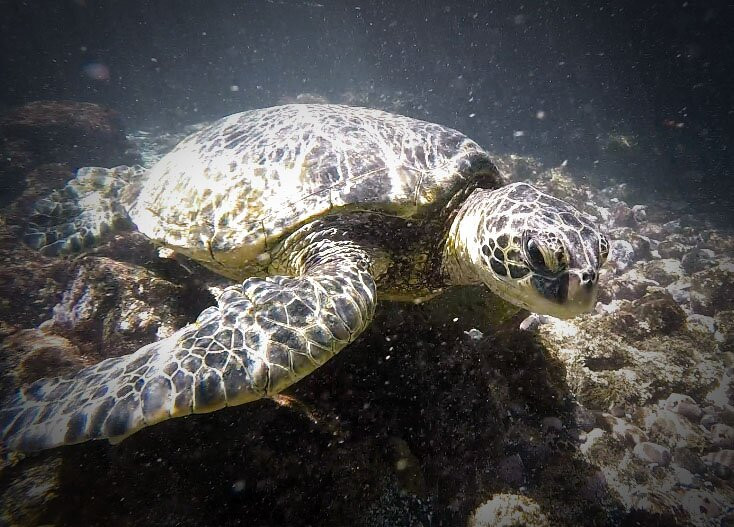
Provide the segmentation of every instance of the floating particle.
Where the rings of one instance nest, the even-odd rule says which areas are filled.
[[[468,331],[464,331],[464,332],[470,339],[475,340],[480,340],[483,338],[484,334],[479,330],[475,328],[473,328]]]
[[[99,62],[92,62],[83,66],[82,70],[85,75],[90,78],[97,81],[108,81],[110,78],[110,71],[108,67],[104,64]]]

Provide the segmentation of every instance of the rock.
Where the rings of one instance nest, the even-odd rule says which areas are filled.
[[[716,477],[722,479],[727,480],[731,478],[734,472],[731,468],[718,464],[714,464],[712,468],[713,468],[713,472]]]
[[[717,406],[716,410],[716,414],[720,422],[734,427],[734,409],[732,409],[731,400],[726,403],[726,407],[719,409]],[[734,374],[734,367],[729,366],[725,372],[727,376],[731,378]]]
[[[734,252],[734,239],[731,235],[722,233],[721,231],[708,229],[709,230],[702,230],[699,234],[700,242],[699,246],[703,249],[710,249],[716,254],[730,254]]]
[[[611,286],[615,279],[614,270],[605,266],[600,270],[598,283],[599,285],[597,303],[608,304],[614,301],[614,295]]]
[[[722,478],[727,479],[731,476],[734,467],[734,450],[730,449],[725,449],[707,454],[703,456],[704,463],[713,467]]]
[[[700,407],[694,402],[692,403],[684,401],[678,405],[677,412],[685,417],[694,423],[698,422],[702,414]]]
[[[525,469],[524,464],[519,454],[515,454],[502,459],[499,463],[497,469],[498,477],[504,482],[514,486],[521,486],[525,480]]]
[[[634,447],[633,452],[638,458],[647,463],[654,463],[661,466],[667,466],[672,458],[671,454],[668,448],[655,443],[647,442],[641,442]]]
[[[589,433],[596,425],[596,416],[592,411],[580,404],[576,404],[573,409],[573,415],[576,425],[582,430]]]
[[[587,433],[584,441],[579,447],[580,452],[585,455],[588,455],[591,450],[604,438],[607,437],[607,433],[601,428],[595,428]]]
[[[714,266],[717,264],[714,251],[707,249],[694,249],[684,254],[681,260],[681,264],[686,273],[691,274]]]
[[[3,202],[8,203],[21,194],[25,188],[34,186],[34,175],[28,177],[28,173],[37,167],[51,163],[63,163],[67,173],[81,166],[114,166],[122,164],[133,164],[139,162],[139,157],[133,153],[122,128],[119,117],[116,113],[97,104],[66,101],[41,101],[30,103],[11,111],[0,117],[0,194]]]
[[[675,476],[678,485],[686,487],[699,487],[698,479],[688,470],[685,468],[674,464],[670,466]]]
[[[68,274],[70,263],[66,260],[45,257],[21,243],[16,234],[4,223],[4,218],[0,217],[0,319],[8,323],[21,325],[25,327],[38,324],[48,317],[48,313],[57,301]]]
[[[672,220],[667,222],[662,225],[663,232],[669,235],[679,232],[681,229],[681,219]]]
[[[48,334],[38,329],[28,329],[15,332],[5,337],[0,346],[0,401],[9,396],[22,386],[43,377],[62,375],[72,373],[84,366],[78,348],[63,336]]]
[[[519,329],[522,331],[527,331],[532,332],[536,330],[542,323],[541,316],[534,313],[530,313],[520,324]]]
[[[684,510],[686,511],[691,519],[699,519],[704,518],[710,522],[719,518],[722,512],[722,506],[710,492],[694,489],[685,490],[683,496],[680,501]]]
[[[658,287],[658,283],[643,276],[635,269],[633,269],[617,277],[611,279],[600,293],[600,300],[603,292],[609,295],[614,299],[636,300],[642,297],[647,291],[649,287],[653,286]]]
[[[718,311],[731,310],[734,296],[734,264],[728,260],[708,269],[694,273],[691,277],[691,305],[694,312],[714,317]]]
[[[703,474],[706,470],[706,466],[699,456],[686,447],[678,447],[674,449],[673,456],[673,461],[693,474]]]
[[[613,436],[618,440],[630,446],[649,441],[646,433],[638,427],[621,418],[615,417],[606,413],[603,417]]]
[[[85,519],[103,521],[112,502],[117,516],[141,520],[138,505],[149,497],[136,481],[158,482],[171,491],[145,509],[144,517],[160,517],[179,500],[198,496],[205,501],[164,522],[201,524],[222,496],[267,506],[252,508],[254,524],[267,523],[270,511],[278,510],[278,496],[290,496],[283,523],[320,523],[303,512],[330,510],[324,520],[355,524],[342,514],[346,509],[375,520],[390,506],[393,521],[372,521],[373,525],[429,524],[410,515],[408,504],[420,498],[437,523],[453,524],[487,497],[497,498],[472,514],[472,524],[550,525],[537,503],[518,495],[494,495],[490,493],[526,484],[557,524],[577,525],[630,520],[620,511],[640,506],[654,520],[662,506],[686,519],[682,498],[691,503],[690,511],[707,506],[704,499],[684,493],[695,485],[711,496],[720,489],[703,485],[713,474],[695,454],[710,451],[709,432],[700,430],[691,447],[681,446],[702,411],[691,397],[671,392],[691,393],[703,405],[729,359],[716,348],[712,335],[687,330],[692,324],[711,322],[701,316],[686,317],[675,309],[675,290],[690,290],[690,278],[678,278],[662,291],[637,263],[615,279],[610,265],[604,271],[618,288],[628,279],[629,300],[614,300],[614,307],[626,317],[613,326],[614,313],[602,312],[564,321],[536,318],[525,326],[538,328],[532,335],[514,331],[508,353],[494,329],[483,340],[468,342],[478,326],[461,316],[461,324],[422,328],[415,342],[416,328],[400,316],[385,316],[364,339],[370,346],[352,352],[347,369],[336,362],[296,386],[293,394],[314,410],[314,419],[292,419],[258,404],[237,411],[234,419],[225,412],[171,421],[137,435],[118,448],[97,444],[65,450],[67,468],[58,502],[99,503],[100,512]],[[198,311],[181,285],[199,278],[161,273],[153,255],[130,262],[128,251],[103,248],[92,256],[67,261],[72,277],[62,277],[52,325],[85,351],[99,353],[91,341],[118,352],[131,350],[192,319]],[[643,239],[627,228],[615,238],[629,242],[637,262],[646,245],[653,249],[657,242]],[[193,474],[187,460],[208,468],[220,485]],[[319,481],[324,507],[316,507],[308,490],[311,482]],[[314,437],[309,457],[292,446],[303,436]],[[384,430],[405,430],[410,442],[393,440],[390,449]],[[249,452],[247,463],[232,463],[232,452]],[[583,401],[568,420],[565,414],[569,400]],[[587,431],[575,449],[569,438],[578,437],[575,426]],[[726,319],[714,318],[717,332],[725,331]],[[76,508],[67,512],[60,524],[72,523]],[[532,354],[541,338],[554,342]],[[406,327],[404,334],[384,328],[381,324]],[[138,479],[128,477],[131,465],[138,466]],[[374,350],[383,369],[375,371]],[[205,448],[219,441],[228,448]],[[601,412],[608,410],[617,416],[613,421]],[[648,427],[644,414],[655,414]],[[52,508],[42,518],[56,518]],[[432,484],[422,482],[423,469]],[[659,409],[669,412],[659,422]]]
[[[680,242],[665,240],[659,243],[656,248],[661,258],[666,258],[681,259],[691,247]]]
[[[646,262],[641,265],[641,270],[643,275],[652,280],[658,282],[660,286],[664,287],[680,279],[686,274],[679,260],[668,258],[663,259],[655,260]]]
[[[47,334],[37,329],[21,330],[3,341],[3,351],[21,355],[18,371],[18,378],[21,384],[30,383],[43,377],[51,377],[72,373],[83,367],[83,363],[79,356],[79,349],[67,339],[59,335]]]
[[[734,428],[723,423],[713,424],[710,430],[711,434],[711,444],[719,448],[728,449],[734,448]]]
[[[513,494],[496,494],[491,499],[480,506],[471,516],[468,523],[468,527],[511,527],[521,525],[527,527],[545,527],[550,524],[549,520],[542,512],[538,504],[529,497]]]
[[[691,281],[690,277],[683,277],[678,280],[668,285],[666,288],[676,302],[682,307],[686,308],[690,302],[690,293]]]
[[[669,410],[659,408],[645,417],[645,428],[649,433],[653,441],[657,441],[673,447],[697,446],[706,442],[699,427],[693,425],[688,419],[677,413]]]
[[[636,227],[639,225],[634,212],[632,209],[622,202],[617,202],[611,210],[612,218],[612,224],[616,227]]]
[[[583,208],[583,204],[588,200],[588,195],[586,189],[575,181],[563,167],[554,167],[547,170],[543,177],[542,183],[548,193],[575,204],[579,208]]]
[[[62,162],[74,167],[87,166],[113,166],[134,161],[127,152],[130,146],[125,135],[120,117],[115,111],[93,103],[66,101],[36,101],[12,110],[0,118],[0,137],[4,138],[4,149],[7,156],[24,158],[30,156],[32,167],[45,163]]]
[[[618,239],[611,242],[609,256],[608,260],[610,265],[611,265],[620,272],[629,268],[635,262],[635,253],[634,248],[631,243],[625,240],[620,240]]]
[[[645,205],[634,205],[631,209],[635,220],[638,224],[645,222],[647,218],[646,207]]]
[[[31,464],[26,464],[20,468],[20,472],[12,480],[7,482],[0,491],[0,524],[18,526],[47,525],[49,521],[43,521],[48,508],[57,497],[57,491],[62,485],[62,465],[63,459],[60,453],[55,452],[45,457],[43,463]]]
[[[603,471],[597,470],[587,477],[581,490],[582,495],[587,499],[595,502],[603,500],[608,494],[609,490],[609,486]]]
[[[633,250],[632,261],[648,260],[652,258],[651,250],[655,242],[648,237],[640,234],[634,229],[627,227],[611,229],[607,234],[612,240],[622,240],[629,243]]]
[[[686,323],[687,327],[691,330],[713,335],[715,332],[715,322],[713,318],[705,315],[697,314],[692,314],[687,317]]]
[[[610,406],[609,411],[611,415],[617,418],[620,418],[625,417],[625,408],[623,405],[619,404],[614,404]]]
[[[652,251],[653,243],[650,238],[633,232],[629,239],[629,240],[634,250],[634,256],[637,261],[642,260],[648,260],[652,259]]]
[[[689,212],[680,215],[679,218],[682,232],[690,236],[697,236],[700,231],[708,224],[708,220],[703,219],[702,216],[692,213],[692,209],[690,203],[681,202]]]
[[[715,338],[720,344],[721,350],[725,352],[734,352],[734,310],[724,310],[719,312],[714,316],[715,332]]]
[[[669,335],[684,326],[687,315],[666,290],[658,288],[651,288],[644,297],[630,303],[611,315],[612,322],[618,330],[624,332],[630,337],[643,338],[655,334]]]
[[[542,419],[541,426],[543,433],[546,434],[550,432],[555,433],[561,432],[564,428],[563,422],[557,417],[549,416]]]
[[[667,291],[661,289],[657,289],[653,291],[649,291],[642,299],[632,303],[632,312],[639,315],[639,319],[648,323],[652,333],[658,332],[668,334],[679,329],[684,323],[686,319],[686,314],[674,300]]]
[[[677,411],[678,406],[681,402],[696,403],[690,396],[683,394],[676,393],[672,393],[665,399],[659,401],[659,405],[663,408],[670,411]]]
[[[470,340],[476,341],[480,341],[484,336],[483,332],[475,328],[472,328],[468,331],[464,331],[464,332]]]
[[[664,233],[661,226],[659,224],[648,221],[648,222],[641,225],[637,230],[638,234],[654,239],[660,239],[664,237]],[[684,251],[679,254],[682,255]]]
[[[665,241],[681,243],[689,248],[693,248],[699,241],[697,230],[686,227],[688,228],[681,228],[673,232],[666,232],[664,239]]]
[[[692,422],[698,422],[702,415],[702,411],[696,402],[689,396],[682,394],[673,393],[668,398],[661,402],[662,408],[679,414],[684,416]]]
[[[54,332],[67,336],[79,344],[83,353],[97,354],[99,359],[121,354],[169,335],[196,317],[197,313],[215,302],[205,291],[192,291],[159,277],[145,268],[103,257],[90,256],[77,261],[71,281],[64,292],[60,302],[54,307],[52,323]],[[195,287],[195,280],[186,282]]]
[[[708,429],[709,429],[715,424],[719,421],[718,420],[716,416],[712,414],[706,414],[704,415],[703,415],[700,421],[700,425]]]

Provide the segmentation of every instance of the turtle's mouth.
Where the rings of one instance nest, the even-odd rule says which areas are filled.
[[[568,297],[569,277],[569,273],[565,272],[562,275],[550,278],[540,275],[534,275],[531,280],[534,289],[545,299],[556,304],[565,304]]]
[[[592,310],[595,306],[598,289],[596,280],[591,281],[585,280],[577,273],[573,271],[567,271],[555,277],[547,277],[540,275],[534,275],[531,279],[531,284],[533,288],[539,295],[537,306],[533,306],[538,313],[551,315],[560,318],[570,318]]]

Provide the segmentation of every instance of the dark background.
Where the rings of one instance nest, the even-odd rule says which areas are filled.
[[[412,101],[402,112],[459,128],[492,150],[534,155],[554,164],[564,160],[602,179],[634,182],[648,189],[682,189],[691,196],[721,197],[732,196],[734,164],[734,95],[731,79],[734,56],[732,9],[726,2],[663,1],[583,2],[477,2],[289,0],[201,1],[63,0],[52,2],[0,1],[0,111],[37,99],[66,99],[105,103],[123,114],[127,128],[186,125],[254,107],[276,104],[281,97],[312,91],[337,100],[344,91],[369,92],[372,98],[410,96]],[[617,134],[632,137],[634,148],[620,157],[608,143]],[[90,77],[90,63],[106,67],[110,77],[99,81]]]

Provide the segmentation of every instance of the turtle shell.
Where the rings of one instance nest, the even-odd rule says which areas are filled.
[[[155,241],[187,255],[228,277],[241,278],[250,271],[247,264],[268,252],[284,236],[308,222],[329,213],[353,209],[380,211],[408,218],[429,214],[434,207],[445,203],[458,188],[471,182],[474,162],[488,162],[487,154],[479,145],[461,133],[447,127],[373,109],[324,104],[293,104],[242,112],[224,118],[187,137],[147,172],[132,199],[125,206],[139,230]],[[490,185],[501,186],[501,177],[494,169],[495,179]]]

